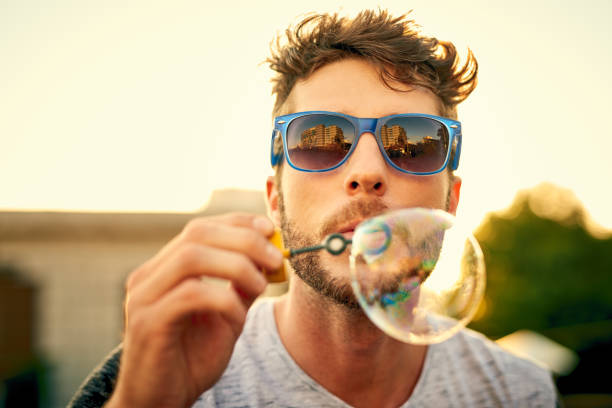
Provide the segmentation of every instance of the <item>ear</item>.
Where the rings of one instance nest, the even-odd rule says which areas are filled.
[[[275,176],[268,176],[266,183],[266,196],[269,215],[275,226],[275,227],[280,228],[281,223],[280,220],[281,220],[279,208],[279,194],[275,180]]]
[[[459,201],[462,182],[461,178],[458,176],[453,176],[453,179],[451,181],[449,196],[449,205],[448,212],[456,216],[456,213]]]

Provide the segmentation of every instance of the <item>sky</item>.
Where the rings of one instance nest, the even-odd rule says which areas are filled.
[[[326,0],[237,2],[175,1],[0,0],[0,210],[27,210],[191,212],[205,205],[213,189],[236,188],[263,190],[266,177],[271,174],[269,148],[272,120],[271,71],[264,63],[273,36],[308,12],[342,11],[350,14],[362,8],[377,6],[376,2],[356,0],[340,2]],[[463,131],[463,146],[459,174],[464,179],[459,214],[476,226],[487,212],[509,207],[517,191],[548,181],[573,191],[597,223],[612,230],[612,199],[607,182],[612,172],[612,131],[605,118],[609,117],[612,84],[609,73],[612,62],[612,28],[608,20],[612,12],[611,1],[404,1],[377,3],[395,13],[411,12],[426,34],[454,42],[464,55],[468,46],[479,61],[479,87],[459,108]]]

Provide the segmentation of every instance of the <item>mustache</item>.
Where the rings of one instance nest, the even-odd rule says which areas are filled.
[[[385,212],[390,208],[390,207],[377,198],[365,201],[363,200],[350,202],[341,207],[324,220],[319,231],[320,238],[322,238],[338,230],[343,225],[358,219],[364,219],[373,217]]]

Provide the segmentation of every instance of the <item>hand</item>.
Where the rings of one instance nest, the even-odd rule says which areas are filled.
[[[132,273],[127,280],[126,315],[126,330],[117,386],[108,406],[145,407],[151,406],[176,407],[190,406],[200,394],[214,385],[222,375],[229,362],[235,343],[242,330],[248,309],[257,296],[263,292],[267,283],[259,268],[277,269],[283,260],[280,251],[266,240],[274,232],[271,221],[261,216],[237,214],[218,217],[193,219],[184,230],[154,257]],[[222,278],[230,282],[225,287],[201,280],[203,276]]]

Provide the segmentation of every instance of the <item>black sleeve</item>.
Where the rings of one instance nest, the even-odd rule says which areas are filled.
[[[109,354],[101,364],[92,371],[79,388],[66,408],[96,408],[101,407],[105,404],[112,394],[115,387],[119,369],[119,365],[122,351],[122,345],[120,344]]]

